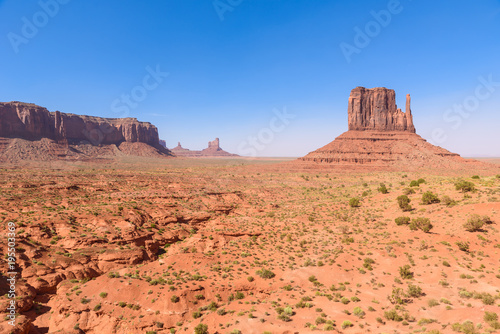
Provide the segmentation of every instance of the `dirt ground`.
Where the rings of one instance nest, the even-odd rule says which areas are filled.
[[[90,163],[47,162],[28,166],[0,165],[0,226],[6,236],[10,222],[15,222],[17,278],[16,284],[17,326],[12,328],[5,318],[0,324],[0,333],[158,333],[309,333],[319,331],[346,333],[478,333],[500,332],[500,174],[492,172],[453,173],[449,171],[376,172],[329,168],[294,168],[289,159],[174,159],[127,158],[127,160]],[[3,313],[9,304],[7,277],[9,256],[4,255],[0,271],[0,305]],[[399,205],[406,193],[411,208]],[[7,255],[7,238],[1,238],[0,245]]]

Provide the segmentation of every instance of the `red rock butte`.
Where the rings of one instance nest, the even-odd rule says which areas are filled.
[[[134,118],[105,118],[63,113],[58,111],[50,112],[45,108],[33,104],[14,101],[15,102],[0,103],[0,161],[29,160],[78,159],[89,159],[122,155],[155,156],[166,156],[171,155],[169,151],[160,145],[157,128],[150,123],[140,122]]]
[[[237,156],[239,155],[229,153],[223,150],[220,146],[220,141],[218,137],[213,141],[208,141],[208,147],[200,151],[192,150],[187,149],[182,147],[180,142],[178,142],[178,146],[170,150],[177,156],[184,157],[224,157]]]
[[[397,106],[395,100],[395,91],[384,88],[379,88],[367,89],[363,87],[357,87],[351,91],[348,108],[349,126],[349,130],[354,131],[367,131],[371,130],[378,131],[407,131],[412,133],[416,132],[413,122],[413,118],[410,105],[411,101],[409,93],[406,99],[406,111],[404,114]]]
[[[457,154],[450,152],[445,149],[431,144],[417,134],[413,121],[410,94],[406,98],[406,111],[402,112],[397,106],[395,100],[395,91],[387,88],[371,88],[357,87],[351,91],[348,104],[348,122],[349,130],[338,137],[332,142],[298,160],[301,163],[313,163],[317,165],[335,165],[349,167],[369,167],[387,169],[396,168],[402,170],[414,168],[443,168],[460,169],[478,167],[485,167],[486,164],[471,160],[463,159]]]

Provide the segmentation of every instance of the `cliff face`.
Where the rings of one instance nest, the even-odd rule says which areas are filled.
[[[124,142],[134,143],[135,142],[144,143],[155,147],[159,146],[158,129],[152,124],[138,121],[134,118],[117,119],[75,115],[58,112],[50,112],[45,108],[32,104],[17,102],[8,103],[0,103],[0,137],[25,139],[30,140],[38,140],[46,138],[59,142],[72,144],[87,143],[94,145],[105,145],[114,144],[118,145]]]
[[[348,106],[348,118],[349,130],[360,131],[374,130],[375,131],[405,131],[415,133],[416,131],[413,122],[413,118],[410,105],[411,99],[407,94],[406,109],[405,113],[398,109],[395,100],[395,91],[387,88],[377,88],[369,89],[362,87],[357,87],[351,91]]]
[[[359,86],[351,91],[348,106],[349,131],[342,134],[332,142],[318,149],[299,159],[300,162],[335,165],[349,168],[358,167],[379,168],[385,170],[410,170],[418,168],[443,168],[456,170],[460,169],[481,168],[481,165],[475,165],[456,154],[429,143],[417,134],[414,128],[409,95],[407,95],[405,113],[398,109],[395,102],[395,91],[384,88],[367,89]]]

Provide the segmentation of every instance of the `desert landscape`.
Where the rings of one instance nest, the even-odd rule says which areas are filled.
[[[158,0],[138,1],[0,0],[0,250],[0,334],[298,334],[321,333],[362,334],[500,334],[500,78],[499,45],[500,7],[499,0],[465,1],[360,0],[354,1],[274,1],[216,0],[206,1]]]
[[[2,228],[15,227],[15,258],[5,255],[3,269],[13,260],[19,273],[15,289],[17,309],[15,330],[4,321],[1,331],[14,333],[308,333],[319,330],[343,333],[479,333],[500,331],[499,251],[500,247],[500,165],[467,159],[430,144],[415,133],[409,96],[404,114],[395,104],[395,91],[383,88],[367,89],[358,87],[350,93],[348,112],[349,130],[330,144],[300,159],[253,159],[237,157],[185,158],[159,148],[156,140],[147,152],[158,152],[153,156],[120,150],[137,138],[122,138],[122,143],[97,146],[87,143],[94,156],[59,155],[58,161],[36,160],[38,150],[25,151],[27,155],[5,164],[0,172]],[[7,139],[3,154],[13,160],[12,147],[22,140],[34,147],[41,141],[74,153],[81,143],[61,145],[67,138],[44,138],[40,140]],[[1,304],[7,321],[9,317],[9,273],[3,271]],[[19,128],[37,122],[20,116]],[[18,108],[17,115],[34,115],[23,108]],[[27,157],[38,164],[25,167]],[[121,155],[97,154],[119,150]],[[9,249],[7,240],[2,240],[2,249]]]

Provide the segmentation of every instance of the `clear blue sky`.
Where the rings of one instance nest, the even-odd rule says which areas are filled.
[[[147,1],[101,0],[52,0],[32,1],[0,0],[0,101],[16,100],[35,103],[54,111],[110,117],[130,116],[155,124],[170,148],[180,141],[186,148],[203,149],[209,140],[220,137],[222,148],[235,153],[250,153],[253,147],[260,156],[301,156],[328,143],[347,129],[347,102],[350,90],[357,86],[374,87],[383,86],[396,90],[398,105],[404,109],[405,94],[411,93],[417,132],[425,138],[464,156],[500,156],[500,1],[496,0],[465,1],[393,0],[328,1],[324,0],[218,0],[216,9],[212,0],[151,0]],[[295,117],[282,126],[272,111],[285,109]],[[357,48],[348,62],[341,47],[348,45]],[[158,83],[146,75],[158,68],[161,73]],[[371,13],[390,12],[390,21],[382,14],[379,24]],[[359,30],[365,34],[368,28],[370,41],[355,38]],[[132,93],[138,99],[124,103],[121,97]],[[465,105],[467,113],[459,114],[453,105]],[[485,86],[478,77],[499,83]],[[257,137],[257,143],[249,143],[248,136]]]

